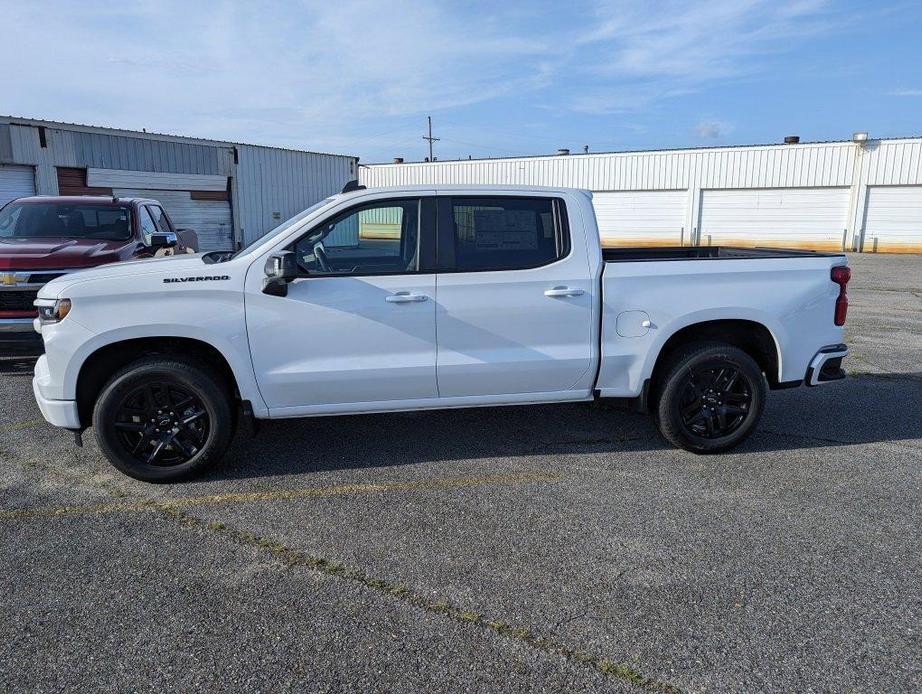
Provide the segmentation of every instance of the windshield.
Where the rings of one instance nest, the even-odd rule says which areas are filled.
[[[118,241],[128,240],[131,236],[130,213],[128,207],[64,203],[20,203],[12,202],[0,210],[0,238],[37,238],[46,237],[79,239],[83,238]]]
[[[243,254],[255,245],[264,241],[271,236],[280,231],[302,220],[317,210],[333,201],[335,197],[329,197],[311,206],[262,235],[252,240],[231,256],[235,258]]]

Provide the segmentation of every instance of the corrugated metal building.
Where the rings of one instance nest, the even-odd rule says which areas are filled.
[[[104,194],[151,197],[160,200],[177,226],[196,229],[202,250],[232,248],[249,242],[323,198],[340,191],[346,182],[356,177],[357,157],[300,151],[227,142],[0,116],[0,206],[17,197],[36,194]]]
[[[572,154],[513,158],[364,165],[359,167],[359,181],[369,187],[441,183],[553,185],[592,189],[603,245],[756,245],[894,252],[922,252],[922,138],[891,139],[590,154]]]

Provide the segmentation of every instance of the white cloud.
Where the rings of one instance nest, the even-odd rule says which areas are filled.
[[[568,107],[574,111],[591,114],[619,114],[632,113],[650,106],[659,100],[680,97],[690,93],[693,89],[676,84],[667,84],[656,82],[615,83],[577,95],[568,103]]]
[[[902,97],[922,97],[922,89],[899,89],[899,90],[890,91],[889,95],[893,96]]]
[[[822,1],[704,0],[692,4],[677,0],[654,3],[600,2],[593,13],[574,6],[566,15],[530,4],[501,6],[490,3],[459,6],[432,0],[401,3],[366,0],[309,0],[280,4],[154,0],[115,4],[93,0],[26,3],[0,0],[6,43],[0,57],[4,85],[2,109],[17,115],[253,142],[386,157],[396,149],[419,153],[425,114],[457,113],[488,101],[513,95],[523,114],[545,108],[567,115],[637,112],[712,84],[758,71],[766,54],[788,50],[795,41],[825,28]]]
[[[442,109],[459,108],[512,92],[539,88],[551,79],[553,68],[547,57],[554,52],[539,36],[504,34],[501,17],[476,23],[434,0],[397,4],[352,0],[265,5],[258,3],[194,3],[166,0],[118,5],[91,2],[69,4],[4,3],[4,32],[18,39],[0,55],[0,70],[4,76],[4,103],[22,115],[267,143],[355,150],[365,144],[363,133],[395,128],[395,121]],[[418,122],[412,133],[418,139]]]
[[[592,59],[581,60],[603,85],[607,79],[614,94],[607,94],[606,86],[586,98],[578,107],[589,112],[618,112],[627,108],[642,108],[657,100],[688,93],[715,82],[741,78],[759,71],[766,56],[791,50],[799,40],[830,28],[831,23],[822,0],[800,0],[792,2],[776,2],[772,0],[712,0],[690,3],[680,0],[635,4],[601,2],[597,7],[593,27],[576,39],[581,55],[593,55]]]
[[[716,121],[704,120],[698,122],[695,127],[695,131],[700,138],[705,139],[720,139],[725,133],[725,125]]]

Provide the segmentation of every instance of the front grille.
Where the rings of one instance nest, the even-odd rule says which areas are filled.
[[[0,290],[0,311],[31,311],[35,310],[33,303],[37,297],[38,292],[35,290],[14,290],[8,291],[4,290]]]
[[[58,277],[62,276],[66,273],[34,273],[29,276],[28,283],[33,284],[45,284]]]

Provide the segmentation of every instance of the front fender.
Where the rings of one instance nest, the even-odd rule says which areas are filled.
[[[268,410],[257,387],[245,330],[228,334],[220,334],[200,327],[182,324],[156,323],[134,325],[105,331],[91,336],[74,349],[63,371],[61,399],[75,399],[77,383],[81,369],[89,357],[100,349],[123,341],[146,338],[183,338],[196,340],[214,348],[222,354],[233,372],[242,399],[251,401],[256,415],[268,415]]]

